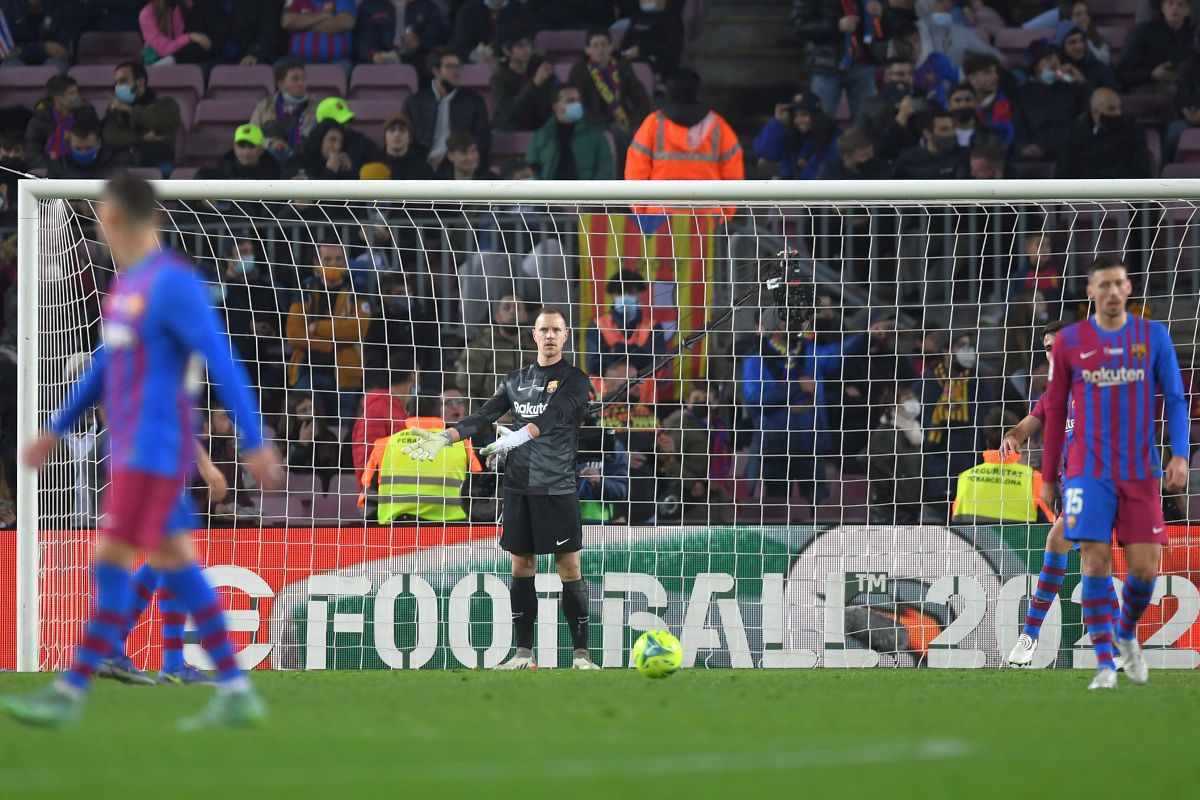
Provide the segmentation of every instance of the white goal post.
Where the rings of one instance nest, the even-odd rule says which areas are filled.
[[[649,285],[633,290],[661,326],[668,351],[712,321],[759,283],[778,252],[794,249],[817,294],[815,345],[837,340],[837,354],[854,335],[906,337],[907,359],[930,368],[954,367],[961,340],[979,385],[988,371],[1001,411],[1022,407],[1036,378],[1040,331],[1048,307],[1077,315],[1085,266],[1102,251],[1131,257],[1139,310],[1170,325],[1189,371],[1196,347],[1200,307],[1200,180],[683,182],[154,181],[167,218],[163,233],[201,263],[211,265],[222,292],[225,262],[237,256],[238,231],[272,225],[273,233],[258,235],[252,250],[299,275],[289,297],[302,298],[313,252],[328,231],[345,251],[363,250],[372,271],[374,231],[395,250],[397,270],[422,265],[402,291],[405,301],[426,302],[437,330],[439,363],[470,343],[504,295],[559,297],[571,321],[590,326],[608,306],[608,282],[621,270],[639,272]],[[715,487],[689,488],[682,434],[664,444],[646,481],[658,512],[588,528],[586,549],[594,551],[593,644],[609,667],[627,662],[629,632],[656,619],[682,633],[689,666],[996,666],[1005,644],[1015,638],[1045,531],[1024,534],[1022,547],[1005,530],[935,519],[931,473],[903,475],[896,449],[889,476],[876,486],[868,474],[872,433],[933,378],[918,377],[901,387],[868,366],[857,388],[839,369],[820,379],[824,355],[786,351],[782,434],[765,421],[771,402],[746,392],[746,360],[770,357],[758,312],[774,305],[764,287],[712,334],[722,342],[711,353],[702,346],[683,355],[689,365],[660,371],[662,410],[686,412],[689,388],[706,387],[703,404],[720,404],[729,441],[718,444],[716,421],[701,456],[729,461],[727,509],[689,519],[689,505],[712,506]],[[508,645],[501,605],[508,604],[493,538],[446,532],[428,549],[431,526],[413,527],[413,542],[372,561],[371,518],[343,528],[364,556],[301,569],[286,561],[280,586],[254,574],[244,564],[209,564],[227,569],[225,586],[269,600],[271,619],[259,618],[258,599],[239,606],[255,667],[493,665]],[[90,228],[104,182],[21,180],[18,193],[18,452],[36,435],[84,356],[103,281],[81,288],[64,279],[85,268],[90,272],[102,253]],[[61,668],[86,589],[79,563],[89,519],[73,507],[71,459],[62,455],[53,496],[30,469],[18,469],[14,621],[0,619],[0,668],[9,643],[20,671]],[[309,495],[279,497],[281,523],[269,523],[265,497],[247,501],[259,522],[208,523],[210,552],[233,552],[245,542],[239,530],[278,528],[292,531],[301,507],[313,542],[325,541],[316,508],[335,492],[297,478]],[[815,443],[797,445],[811,458],[809,495],[785,485],[779,502],[754,520],[742,516],[747,499],[764,506],[767,465],[796,455],[767,449],[778,436],[794,436],[795,413],[809,402]],[[956,452],[951,433],[930,445],[932,427],[955,424],[948,416],[917,423],[919,463],[932,456],[954,486],[954,455],[978,460],[975,446]],[[1175,641],[1196,619],[1163,621],[1153,634],[1159,666],[1196,666],[1200,653]],[[375,603],[382,596],[416,598],[414,631],[382,634]],[[295,342],[276,329],[282,355],[268,365],[288,375],[279,396],[318,391],[317,381],[293,382]],[[1045,649],[1040,666],[1086,666],[1086,649],[1076,633]],[[917,517],[875,517],[874,506],[898,503],[897,481],[915,480]],[[1194,579],[1181,573],[1159,591],[1177,598],[1183,615],[1200,613]],[[356,414],[339,383],[331,390],[333,427],[348,435]],[[349,289],[368,317],[389,299],[376,274],[367,289]],[[547,256],[537,245],[553,238],[557,273],[519,272],[518,260]],[[473,641],[479,627],[478,594],[492,598],[493,646]],[[539,622],[539,648],[551,656],[566,639]],[[647,547],[673,559],[639,571],[636,556]],[[689,561],[699,541],[718,542],[702,566]],[[482,253],[499,253],[508,275],[492,275]],[[282,412],[278,440],[287,451],[292,407]],[[629,558],[609,575],[605,553],[620,552]],[[984,419],[970,420],[972,442],[981,442]],[[88,451],[89,469],[102,466],[102,447]],[[672,218],[696,225],[674,237]],[[454,386],[447,364],[438,377],[439,387]],[[651,415],[668,441],[667,414]],[[71,598],[47,603],[47,592],[70,591]],[[681,518],[670,517],[662,503],[676,502]],[[557,586],[539,583],[539,592],[554,597]],[[334,374],[342,368],[333,336]],[[601,446],[597,471],[611,454]]]

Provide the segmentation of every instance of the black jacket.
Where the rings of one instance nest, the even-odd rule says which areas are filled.
[[[496,110],[492,123],[493,129],[507,131],[534,131],[545,123],[551,114],[556,92],[557,81],[553,76],[541,86],[534,85],[532,78],[544,59],[535,55],[531,60],[524,75],[517,74],[505,63],[498,65],[490,80],[490,89]]]
[[[469,0],[457,11],[450,43],[462,60],[466,60],[477,46],[482,43],[494,46],[497,39],[512,31],[534,32],[540,27],[536,20],[523,3],[511,0],[498,11],[493,11],[484,5],[484,0]]]
[[[25,144],[26,154],[31,168],[47,167],[50,161],[45,152],[47,142],[54,130],[55,126],[51,100],[47,98],[38,103],[25,131]],[[77,122],[87,121],[99,127],[99,120],[93,106],[86,102],[73,112]]]
[[[396,8],[390,0],[362,0],[359,4],[353,38],[358,63],[371,63],[375,53],[393,50],[396,30]]]
[[[232,13],[226,13],[225,0],[195,0],[187,13],[188,29],[207,33],[213,40],[213,52],[217,60],[226,63],[238,63],[244,55],[253,55],[260,64],[271,64],[283,54],[285,38],[280,22],[284,0],[233,0]]]
[[[91,164],[84,166],[78,163],[69,151],[64,155],[51,162],[48,169],[47,178],[80,179],[97,179],[107,177],[113,166],[111,155],[106,148],[102,147],[98,156]]]
[[[895,164],[894,178],[923,180],[936,179],[955,179],[968,177],[969,173],[968,151],[964,148],[957,148],[944,154],[932,155],[922,143],[901,152]]]
[[[808,61],[813,70],[822,73],[831,73],[836,71],[845,51],[845,38],[843,32],[838,30],[838,21],[845,15],[840,0],[793,0],[792,17],[795,30],[808,44]],[[883,34],[866,47],[866,57],[870,63],[881,63],[886,58],[889,32],[900,26],[915,22],[915,15],[912,11],[889,8],[885,1],[883,13],[879,21]],[[855,33],[862,42],[864,34],[862,17]]]
[[[821,180],[880,180],[892,178],[892,171],[890,163],[877,156],[870,161],[860,165],[854,170],[848,169],[839,158],[825,163],[817,177]]]
[[[1056,179],[1083,178],[1105,179],[1128,178],[1151,178],[1150,157],[1144,132],[1129,116],[1123,116],[1117,130],[1097,129],[1090,113],[1084,113],[1069,130],[1066,145],[1058,162]]]
[[[404,156],[393,156],[387,155],[381,160],[390,167],[392,180],[428,180],[434,178],[434,171],[427,161],[424,152],[411,145],[408,151]]]
[[[197,178],[214,179],[259,180],[279,179],[282,175],[282,169],[276,159],[264,151],[260,158],[258,165],[254,167],[247,167],[240,164],[237,160],[235,152],[231,151],[222,156],[213,169],[197,171]]]
[[[43,0],[41,11],[34,13],[26,0],[0,0],[0,10],[4,15],[15,44],[20,50],[20,60],[29,65],[40,65],[48,57],[43,43],[50,41],[61,45],[70,51],[79,33],[77,17],[72,0]]]
[[[647,62],[658,75],[670,76],[679,65],[683,47],[683,22],[679,11],[673,11],[668,8],[661,11],[650,12],[638,11],[632,18],[620,45],[622,51],[634,46],[638,47],[640,56],[635,60]]]
[[[1168,62],[1176,69],[1192,55],[1193,25],[1189,18],[1178,30],[1173,30],[1161,19],[1155,19],[1135,25],[1126,39],[1117,72],[1123,88],[1127,91],[1135,87],[1152,83],[1151,73],[1160,64]]]
[[[1016,142],[1018,148],[1031,143],[1036,144],[1052,159],[1059,157],[1065,144],[1068,129],[1083,110],[1086,99],[1091,94],[1091,87],[1086,84],[1070,84],[1059,82],[1052,84],[1046,84],[1039,81],[1030,81],[1020,89],[1020,108],[1023,116],[1025,140]]]
[[[449,104],[450,131],[463,130],[471,132],[475,137],[482,161],[486,164],[491,145],[490,126],[486,105],[482,97],[469,89],[459,88]],[[432,149],[433,137],[437,122],[438,100],[431,85],[427,84],[405,101],[403,112],[413,121],[415,142],[427,151]]]
[[[539,24],[539,29],[561,30],[587,29],[593,27],[607,27],[616,21],[613,0],[527,0],[526,5],[535,16]],[[681,0],[672,0],[673,4]],[[622,17],[630,15],[626,12]]]

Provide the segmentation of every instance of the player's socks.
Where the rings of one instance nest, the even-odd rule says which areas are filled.
[[[582,579],[563,583],[561,599],[563,614],[566,619],[575,650],[587,650],[588,644],[588,630],[589,616],[588,587],[586,581]]]
[[[1084,575],[1082,579],[1082,601],[1083,621],[1090,636],[1097,659],[1097,668],[1115,670],[1112,630],[1111,602],[1108,595],[1109,586],[1111,582],[1109,577],[1097,577]]]
[[[249,688],[249,682],[242,670],[237,666],[233,646],[228,636],[225,619],[217,594],[204,577],[198,565],[192,563],[180,569],[162,572],[165,586],[194,618],[201,643],[216,665],[218,689],[224,691],[241,691]]]
[[[172,672],[182,669],[185,663],[184,655],[185,633],[187,614],[186,606],[177,599],[172,591],[163,583],[159,591],[159,607],[163,617],[162,630],[162,671]]]
[[[1034,595],[1030,598],[1023,632],[1034,639],[1038,638],[1042,624],[1055,599],[1061,590],[1067,566],[1067,555],[1047,551],[1044,555],[1044,562],[1040,572]]]
[[[1111,604],[1111,612],[1114,622],[1120,619],[1121,613],[1121,606],[1119,602],[1112,577],[1110,576],[1108,589],[1109,597]]]
[[[535,628],[537,613],[537,600],[534,577],[514,577],[512,579],[511,600],[513,625],[515,629],[516,644],[518,648],[532,651],[534,644]]]
[[[114,651],[113,656],[119,656],[125,653],[125,643],[133,629],[149,605],[160,580],[158,572],[146,562],[131,576],[132,600],[128,614],[128,618],[121,641]]]
[[[1152,577],[1149,581],[1142,581],[1130,573],[1126,578],[1122,595],[1123,604],[1116,630],[1118,638],[1128,640],[1136,638],[1136,627],[1153,595],[1156,577]]]
[[[62,677],[63,684],[78,693],[85,692],[89,687],[99,665],[118,645],[126,629],[126,615],[131,605],[133,591],[129,571],[117,565],[98,561],[93,570],[95,585],[95,608],[87,625],[83,640],[76,648],[74,664]]]

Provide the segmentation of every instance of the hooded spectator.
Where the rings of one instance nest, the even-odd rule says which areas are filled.
[[[1062,152],[1056,173],[1057,178],[1082,178],[1103,179],[1152,177],[1149,152],[1145,133],[1130,116],[1123,113],[1121,97],[1110,88],[1099,88],[1092,93],[1088,112],[1075,122],[1069,132],[1066,146]]]
[[[539,178],[543,180],[610,180],[614,177],[612,149],[602,129],[584,119],[584,112],[579,89],[570,83],[558,86],[551,116],[533,136],[526,155],[527,164],[537,165]]]
[[[815,93],[796,94],[791,103],[776,103],[774,118],[766,123],[754,141],[754,151],[760,160],[779,163],[779,177],[786,179],[815,179],[824,165],[838,159],[836,145],[839,133],[833,120],[825,114]]]
[[[1058,40],[1061,51],[1060,56],[1064,64],[1069,64],[1077,68],[1091,86],[1117,89],[1117,76],[1110,65],[1098,59],[1090,46],[1085,32],[1073,26],[1065,31],[1061,31]]]
[[[346,142],[346,128],[332,119],[319,124],[306,140],[301,163],[303,171],[309,179],[319,180],[334,179],[357,179],[362,164],[355,161],[345,148]]]
[[[103,123],[102,132],[107,146],[116,158],[130,165],[152,167],[169,166],[174,162],[176,140],[181,127],[180,107],[173,98],[159,96],[147,86],[148,76],[144,66],[135,62],[127,62],[117,66],[114,74],[115,90]]]

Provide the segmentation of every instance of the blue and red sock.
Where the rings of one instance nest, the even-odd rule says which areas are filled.
[[[128,614],[128,619],[121,640],[110,656],[124,655],[126,642],[130,634],[149,605],[159,581],[159,573],[147,563],[142,565],[131,577],[132,592],[132,601]]]
[[[218,596],[204,577],[200,567],[193,563],[176,571],[163,572],[164,584],[181,606],[189,611],[195,621],[200,642],[216,665],[218,688],[239,689],[246,685],[246,677],[236,662],[233,645],[228,635],[225,619]]]
[[[1036,589],[1029,601],[1025,625],[1023,632],[1035,640],[1039,637],[1042,624],[1055,599],[1059,595],[1065,575],[1067,563],[1067,555],[1047,551],[1044,555],[1044,562],[1040,572]]]
[[[1121,613],[1121,606],[1119,602],[1112,576],[1110,575],[1108,591],[1111,604],[1111,613],[1114,624],[1120,619]]]
[[[1110,576],[1097,577],[1084,575],[1082,579],[1082,596],[1083,620],[1093,644],[1097,659],[1097,669],[1115,669],[1112,629],[1111,601],[1109,595],[1111,580]]]
[[[184,656],[185,634],[187,615],[186,608],[163,583],[159,591],[159,607],[162,614],[162,670],[169,672],[177,671],[183,667],[185,662]]]
[[[85,630],[84,637],[76,648],[74,664],[63,676],[65,683],[81,693],[89,688],[100,662],[109,656],[120,643],[127,627],[127,615],[132,602],[133,590],[129,571],[119,566],[99,561],[93,568],[95,587],[95,606]]]
[[[1119,638],[1128,640],[1136,637],[1136,626],[1153,596],[1156,576],[1147,581],[1141,581],[1132,574],[1126,576],[1123,592],[1123,604],[1116,630],[1116,634]]]

